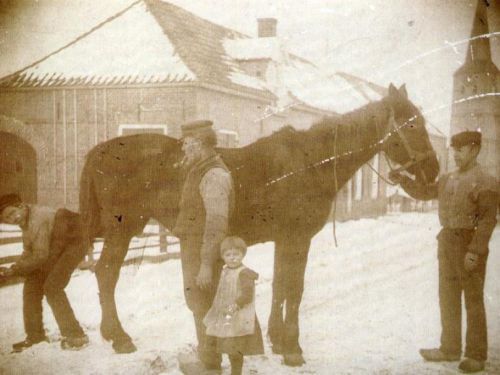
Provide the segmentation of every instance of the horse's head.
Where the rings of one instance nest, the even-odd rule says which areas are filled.
[[[391,83],[388,95],[384,100],[389,108],[390,112],[387,131],[387,135],[383,144],[382,149],[386,154],[390,160],[400,165],[396,170],[405,170],[416,177],[419,182],[433,182],[436,178],[439,172],[439,164],[435,153],[430,142],[428,134],[425,127],[425,120],[419,110],[408,98],[408,94],[404,85],[398,89]]]

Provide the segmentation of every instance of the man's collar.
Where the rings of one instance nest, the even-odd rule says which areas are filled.
[[[479,166],[479,162],[478,164],[477,160],[475,160],[472,162],[463,169],[458,169],[459,174],[460,173],[464,173],[469,171],[473,169],[478,167]]]

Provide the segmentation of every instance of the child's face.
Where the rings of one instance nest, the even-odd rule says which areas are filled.
[[[224,251],[223,256],[222,256],[225,263],[229,268],[236,268],[240,266],[242,262],[244,255],[243,257],[243,252],[238,249],[232,248]]]
[[[23,207],[15,206],[7,206],[1,213],[0,218],[0,222],[2,222],[8,224],[16,225],[20,225],[25,221],[26,215],[26,211]]]

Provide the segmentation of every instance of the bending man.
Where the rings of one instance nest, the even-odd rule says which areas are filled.
[[[19,260],[8,269],[3,269],[1,274],[5,277],[12,276],[25,276],[23,292],[23,314],[25,331],[27,336],[25,340],[13,345],[13,351],[19,352],[40,342],[47,341],[43,325],[42,300],[45,295],[59,327],[62,338],[61,345],[62,349],[79,349],[88,343],[88,338],[77,321],[64,290],[68,283],[73,272],[86,253],[86,248],[79,215],[66,209],[60,209],[56,211],[50,208],[37,205],[24,204],[17,194],[8,194],[0,197],[0,216],[1,222],[20,226],[22,230],[23,252]]]

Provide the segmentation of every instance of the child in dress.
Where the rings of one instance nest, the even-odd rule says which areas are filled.
[[[255,313],[255,281],[259,275],[241,263],[246,253],[247,247],[244,241],[238,237],[227,237],[221,244],[221,256],[226,264],[223,268],[215,297],[212,305],[204,319],[204,323],[207,328],[206,333],[214,343],[217,353],[228,353],[231,366],[231,375],[242,374],[243,355],[254,355],[263,354],[263,345],[261,329]]]

